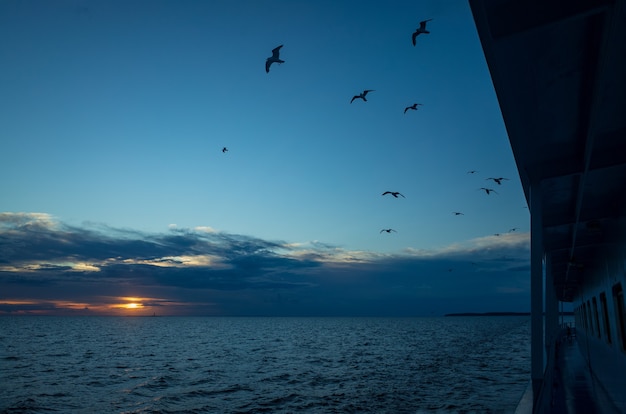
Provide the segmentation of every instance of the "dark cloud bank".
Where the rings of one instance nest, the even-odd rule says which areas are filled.
[[[157,234],[92,225],[77,227],[67,225],[41,213],[0,213],[0,314],[35,313],[64,314],[100,314],[120,303],[121,298],[137,297],[144,314],[332,316],[406,316],[437,315],[454,312],[527,311],[529,307],[528,235],[520,234],[481,238],[435,251],[408,250],[394,255],[350,251],[322,243],[292,244],[212,231],[206,228],[190,229],[173,228],[167,233]]]

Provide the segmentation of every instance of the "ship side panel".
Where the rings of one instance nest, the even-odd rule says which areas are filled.
[[[591,269],[587,269],[575,299],[577,342],[594,378],[599,386],[599,398],[606,394],[606,399],[611,401],[620,412],[626,412],[626,374],[626,319],[624,297],[626,286],[626,244],[622,240],[617,247],[613,246],[605,254]]]

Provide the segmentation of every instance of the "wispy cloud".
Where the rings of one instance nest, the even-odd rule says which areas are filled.
[[[528,234],[520,233],[483,237],[427,251],[409,248],[396,254],[353,251],[317,241],[299,242],[270,241],[248,236],[220,232],[208,227],[184,228],[172,225],[166,233],[154,234],[93,224],[70,226],[44,213],[0,213],[0,312],[59,312],[63,311],[113,313],[155,310],[166,313],[236,314],[417,314],[433,312],[476,310],[476,306],[485,305],[484,297],[492,297],[494,306],[504,297],[513,298],[514,310],[525,310],[528,294]],[[129,303],[128,297],[153,298]]]

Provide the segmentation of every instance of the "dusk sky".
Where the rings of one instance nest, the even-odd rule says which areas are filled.
[[[357,1],[28,0],[0,1],[0,314],[236,315],[332,315],[427,316],[454,312],[529,311],[529,215],[495,93],[467,0]],[[265,61],[280,44],[282,64],[273,64],[266,74]],[[426,18],[430,34],[419,35],[413,47],[411,35]],[[365,89],[373,90],[364,100],[349,101]],[[384,191],[399,191],[404,197],[381,196]],[[506,177],[500,185],[488,178]],[[403,110],[416,102],[419,110]],[[488,195],[480,187],[496,190]]]

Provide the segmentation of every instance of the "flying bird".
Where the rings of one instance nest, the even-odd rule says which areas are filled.
[[[467,174],[474,174],[478,172],[477,170],[471,170],[467,171]]]
[[[420,106],[423,104],[417,103],[412,104],[414,105],[409,106],[404,109],[404,113],[406,114],[407,110],[412,109],[412,110],[416,110],[418,109],[417,106],[420,105]]]
[[[453,212],[452,214],[456,215],[456,216],[460,215],[464,215],[464,213],[460,212]]]
[[[431,33],[427,30],[426,31],[426,26],[427,22],[431,21],[433,19],[428,19],[423,21],[422,22],[421,20],[420,25],[412,35],[412,42],[414,47],[416,44],[416,39],[418,35],[423,34],[427,34]]]
[[[496,194],[498,194],[495,190],[488,188],[483,187],[478,190],[484,190],[488,196],[491,192],[492,192]]]
[[[492,180],[499,185],[501,185],[501,181],[504,180],[508,180],[508,178],[498,177],[500,178],[494,178],[491,177],[486,179],[487,180]]]
[[[516,227],[509,229],[509,232],[514,232],[519,229]]]
[[[285,62],[279,58],[279,54],[280,50],[283,46],[284,45],[280,45],[272,50],[272,56],[267,58],[265,66],[266,72],[269,73],[270,67],[272,63],[276,63],[281,64]]]
[[[373,91],[375,90],[364,90],[361,94],[353,96],[353,97],[350,102],[351,104],[355,99],[359,98],[363,100],[363,101],[367,101],[366,96],[368,93]]]
[[[398,196],[403,196],[401,197],[405,198],[405,196],[399,192],[385,191],[387,192],[382,193],[382,197],[383,196],[387,194],[391,194],[394,198],[398,198]]]
[[[228,149],[227,147],[223,147],[222,150],[223,153],[225,153],[229,150]]]
[[[381,233],[384,232],[391,233],[393,230],[393,232],[397,232],[396,230],[389,228],[387,229],[383,229],[379,232]]]

